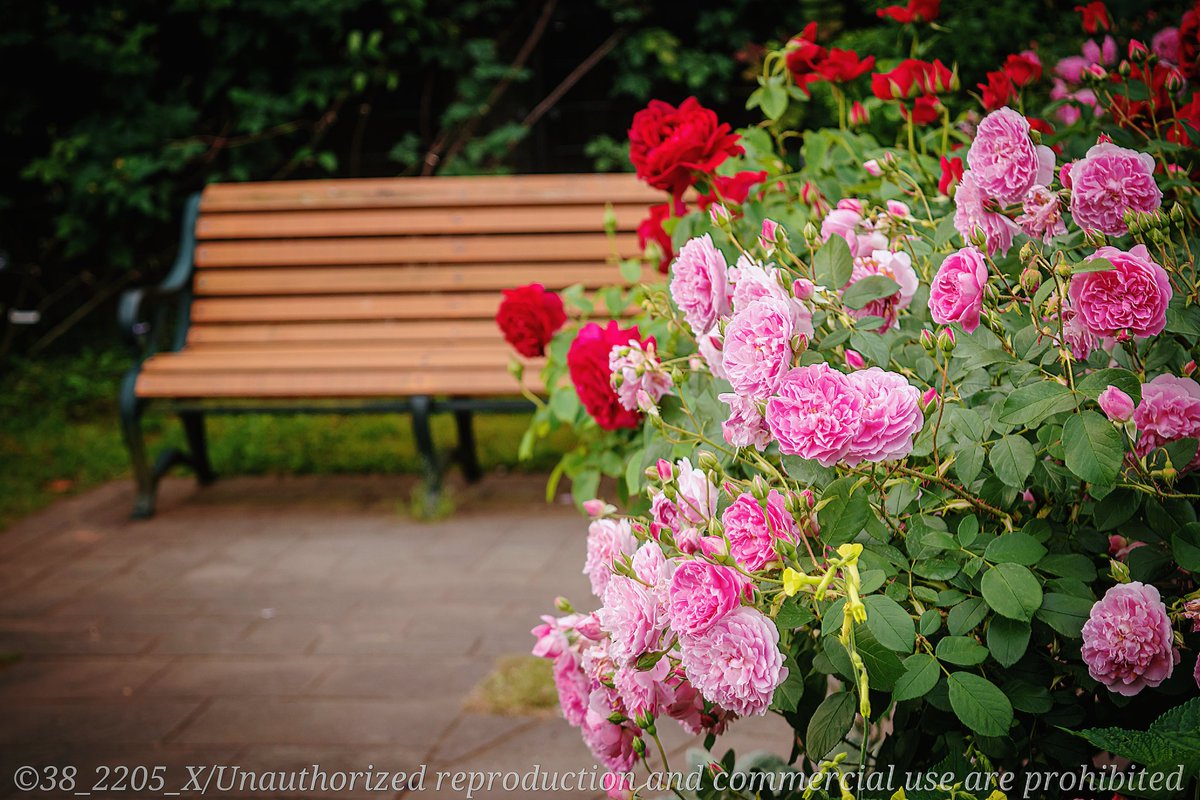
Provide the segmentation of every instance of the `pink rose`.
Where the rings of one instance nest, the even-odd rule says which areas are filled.
[[[644,345],[635,339],[623,345],[615,345],[609,356],[609,366],[611,373],[611,380],[621,406],[629,411],[641,411],[647,413],[657,413],[659,402],[663,396],[672,393],[673,382],[670,376],[662,367],[656,353],[656,343],[651,337]]]
[[[1085,158],[1075,162],[1071,169],[1071,190],[1070,211],[1077,225],[1086,230],[1097,230],[1106,234],[1118,236],[1129,232],[1124,219],[1125,211],[1153,212],[1161,206],[1162,194],[1153,177],[1155,162],[1151,155],[1120,147],[1110,142],[1102,142],[1089,149]]]
[[[738,607],[700,635],[682,637],[680,660],[690,682],[706,699],[742,716],[763,715],[770,705],[775,689],[787,678],[788,672],[779,649],[779,634],[774,624],[759,611],[750,607]]]
[[[752,399],[764,399],[773,392],[791,365],[793,328],[789,309],[785,303],[772,297],[763,297],[750,303],[736,312],[725,330],[723,349],[723,367],[729,382],[737,393]]]
[[[1102,257],[1113,263],[1115,269],[1097,272],[1081,273],[1072,276],[1068,291],[1071,306],[1083,325],[1095,336],[1123,336],[1146,337],[1160,333],[1165,327],[1167,306],[1173,295],[1169,277],[1163,268],[1153,261],[1145,245],[1138,245],[1126,252],[1110,246],[1101,247],[1084,261]]]
[[[759,240],[759,244],[765,255],[770,256],[774,251],[777,244],[782,241],[786,241],[786,231],[780,226],[778,222],[768,218],[764,218],[761,227]]]
[[[800,533],[795,521],[785,507],[784,497],[772,488],[768,494],[764,507],[749,493],[741,493],[722,515],[723,530],[730,543],[730,553],[743,568],[751,572],[761,570],[769,563],[779,558],[774,544],[779,538],[793,543],[799,540]]]
[[[908,254],[902,251],[894,252],[880,249],[855,259],[851,277],[846,289],[865,278],[874,275],[881,275],[893,279],[899,287],[894,294],[871,301],[858,310],[847,309],[848,313],[859,319],[871,316],[882,318],[884,323],[875,331],[881,334],[898,323],[898,311],[907,308],[919,285],[919,281]]]
[[[1151,48],[1153,52],[1163,62],[1171,66],[1178,66],[1180,62],[1180,37],[1178,28],[1168,27],[1156,32],[1151,41]]]
[[[874,462],[904,458],[911,452],[914,438],[924,425],[924,417],[920,408],[920,393],[900,374],[874,367],[850,374],[848,380],[859,388],[865,399],[861,428],[852,442],[847,458],[848,463],[863,460]]]
[[[1042,185],[1033,185],[1022,200],[1023,214],[1017,218],[1017,222],[1028,237],[1041,240],[1048,243],[1053,237],[1067,232],[1060,208],[1057,194]]]
[[[811,310],[799,298],[789,296],[783,285],[778,267],[765,266],[744,255],[739,258],[735,267],[730,270],[733,306],[736,311],[741,311],[753,301],[765,297],[774,298],[786,306],[790,316],[794,333],[810,336],[814,333]]]
[[[679,565],[672,576],[668,594],[667,613],[671,628],[678,634],[697,634],[706,630],[739,605],[749,586],[745,578],[732,568],[697,560],[688,560]]]
[[[597,613],[601,627],[611,635],[611,653],[620,662],[634,659],[647,652],[658,648],[667,624],[666,610],[661,601],[660,595],[639,581],[620,575],[613,575],[607,584],[603,594],[603,604]]]
[[[1005,215],[997,213],[988,207],[989,197],[980,190],[973,171],[969,170],[962,175],[954,196],[955,206],[954,224],[956,229],[963,238],[969,242],[973,240],[975,228],[981,229],[985,237],[985,245],[988,253],[1004,255],[1011,247],[1014,234],[1018,229],[1015,223]]]
[[[770,434],[757,404],[753,401],[734,393],[721,393],[717,398],[729,406],[729,416],[722,425],[722,430],[725,441],[736,447],[753,447],[760,452],[765,450],[770,441]]]
[[[676,485],[678,496],[677,504],[679,511],[680,523],[682,527],[704,527],[715,513],[718,499],[718,491],[707,472],[693,467],[689,459],[685,458],[677,462],[678,474]]]
[[[780,452],[813,460],[828,468],[846,456],[861,428],[865,402],[862,392],[843,374],[832,369],[824,363],[791,369],[785,376],[775,396],[767,402],[765,418],[772,436],[779,441]]]
[[[724,255],[713,243],[710,235],[706,234],[690,240],[683,245],[671,269],[670,294],[694,332],[698,336],[711,330],[718,319],[729,312],[727,265]]]
[[[617,520],[609,518],[593,520],[589,526],[587,541],[587,555],[583,572],[589,577],[594,594],[601,598],[612,575],[612,561],[622,555],[631,555],[635,552],[637,545],[628,520]]]
[[[563,717],[573,726],[578,727],[584,724],[588,705],[589,688],[587,677],[580,667],[578,659],[573,652],[564,652],[555,659],[552,672]]]
[[[1024,115],[1009,107],[1001,107],[987,115],[980,123],[967,155],[968,166],[980,190],[985,194],[1005,204],[1020,201],[1033,185],[1048,185],[1053,177],[1055,159],[1053,151],[1043,145],[1034,145],[1030,135],[1030,126]]]
[[[1071,83],[1080,83],[1082,80],[1084,68],[1090,63],[1088,59],[1081,55],[1065,57],[1058,62],[1054,68],[1054,72],[1062,79]]]
[[[1089,617],[1082,630],[1083,642],[1081,654],[1091,676],[1107,686],[1109,690],[1127,696],[1134,696],[1147,687],[1156,687],[1172,675],[1174,665],[1181,659],[1174,645],[1172,628],[1165,606],[1156,587],[1137,582],[1111,587],[1102,599],[1093,605]]]
[[[1141,401],[1134,412],[1133,419],[1139,433],[1135,449],[1136,454],[1140,457],[1165,444],[1184,438],[1200,437],[1200,384],[1191,379],[1162,374],[1143,385]]]
[[[869,255],[874,249],[884,249],[888,246],[886,237],[873,226],[863,215],[863,201],[853,198],[845,198],[837,203],[837,207],[827,214],[821,225],[821,237],[823,242],[836,235],[844,239],[849,246],[852,256]]]
[[[1101,409],[1111,421],[1121,423],[1126,422],[1132,419],[1135,408],[1131,397],[1115,386],[1109,384],[1100,394],[1097,399],[1098,404]]]
[[[971,333],[979,327],[983,300],[983,290],[988,278],[987,266],[981,253],[973,247],[965,247],[946,257],[932,281],[928,304],[932,319],[940,324],[959,323],[964,332]]]
[[[1112,65],[1116,62],[1118,53],[1117,44],[1111,35],[1104,37],[1102,44],[1097,44],[1095,40],[1088,39],[1082,46],[1081,50],[1083,58],[1090,64]]]

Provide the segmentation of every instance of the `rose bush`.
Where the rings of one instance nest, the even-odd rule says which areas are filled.
[[[631,130],[631,155],[645,180],[671,194],[660,227],[670,239],[669,280],[602,292],[611,314],[638,302],[637,329],[592,324],[556,336],[542,377],[550,396],[536,413],[526,444],[559,424],[576,426],[581,444],[559,466],[591,518],[586,566],[596,598],[579,612],[567,602],[535,630],[536,653],[552,660],[565,716],[611,771],[665,767],[657,724],[669,718],[714,740],[739,717],[778,712],[797,733],[779,746],[792,770],[842,780],[804,797],[889,797],[853,782],[860,771],[935,772],[950,779],[923,796],[988,797],[1003,774],[1078,770],[1117,758],[1194,783],[1200,764],[1200,651],[1199,385],[1193,377],[1200,341],[1195,128],[1191,115],[1198,104],[1183,40],[1192,42],[1199,12],[1189,11],[1174,34],[1164,18],[1114,21],[1100,2],[1080,8],[1087,39],[1077,54],[1015,53],[972,95],[963,94],[954,67],[920,59],[863,58],[827,45],[814,25],[768,56],[751,106],[763,110],[764,124],[734,134],[693,106],[653,105]],[[842,127],[795,134],[786,127],[790,106],[823,98],[841,109]],[[882,14],[917,30],[937,15],[938,3],[913,3]],[[714,777],[739,768],[733,758],[714,759],[699,796],[720,796]],[[683,188],[711,195],[706,212],[689,210]],[[733,193],[728,179],[748,173],[760,189]],[[614,796],[631,796],[639,782],[614,776]],[[572,303],[599,314],[579,290],[567,291]],[[992,777],[981,786],[961,783],[981,772]],[[1129,36],[1154,34],[1153,48]]]

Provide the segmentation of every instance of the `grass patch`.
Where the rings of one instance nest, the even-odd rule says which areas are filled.
[[[558,697],[552,674],[553,665],[551,660],[532,656],[507,656],[498,660],[493,671],[478,684],[467,697],[464,706],[468,711],[508,716],[542,716],[552,714],[558,707]]]
[[[120,434],[116,403],[118,382],[131,361],[121,351],[105,349],[84,352],[80,355],[16,362],[0,382],[0,529],[60,498],[129,474],[129,460]],[[303,474],[412,474],[421,471],[408,416],[403,414],[378,415],[214,416],[207,420],[210,458],[218,475]],[[528,424],[529,414],[478,414],[474,421],[480,462],[486,471],[502,467],[522,471],[548,471],[571,443],[568,433],[540,444],[530,462],[517,461],[517,446]],[[182,446],[183,436],[176,419],[151,407],[144,424],[150,453],[167,444]],[[456,443],[455,425],[451,416],[437,415],[432,422],[435,445],[445,451]]]

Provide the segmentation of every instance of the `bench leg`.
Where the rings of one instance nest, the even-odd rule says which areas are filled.
[[[144,403],[136,397],[135,386],[138,370],[134,369],[127,373],[122,383],[118,403],[123,436],[130,455],[136,487],[136,498],[132,516],[138,519],[145,519],[154,515],[156,484],[155,475],[147,460],[144,439],[141,427],[141,419]]]
[[[207,448],[204,413],[197,411],[183,411],[179,415],[184,430],[188,448],[188,459],[195,473],[198,483],[202,486],[210,485],[217,479],[210,463]]]
[[[431,508],[435,504],[441,488],[441,471],[434,449],[430,421],[431,400],[427,396],[415,396],[411,400],[413,434],[417,451],[421,458],[425,483],[426,499]]]
[[[481,471],[478,460],[477,449],[473,429],[471,410],[459,409],[454,412],[458,435],[458,457],[464,476],[468,482],[477,482],[481,476]]]

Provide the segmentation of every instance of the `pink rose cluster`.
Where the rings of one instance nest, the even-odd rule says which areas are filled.
[[[852,274],[842,294],[856,283],[870,276],[879,275],[890,278],[896,282],[898,289],[894,294],[870,301],[860,309],[846,309],[854,318],[877,317],[884,320],[876,332],[882,333],[898,325],[898,312],[908,307],[919,285],[919,280],[908,253],[901,251],[894,252],[884,249],[875,249],[868,255],[859,256],[854,259]]]
[[[1156,687],[1171,676],[1175,665],[1180,662],[1180,655],[1174,644],[1173,632],[1167,610],[1155,586],[1132,582],[1111,587],[1102,599],[1095,603],[1082,630],[1083,642],[1081,653],[1091,676],[1113,692],[1132,697],[1147,687]]]
[[[1143,457],[1162,445],[1185,438],[1200,438],[1200,385],[1195,380],[1164,374],[1156,377],[1142,386],[1141,400],[1131,416],[1138,432],[1135,452],[1139,457]],[[1186,466],[1195,468],[1196,460]],[[1177,469],[1184,469],[1186,465],[1175,465]]]
[[[655,340],[649,339],[644,345],[635,339],[623,345],[617,345],[610,351],[609,362],[611,380],[621,406],[628,411],[639,411],[649,414],[658,414],[658,404],[662,397],[672,392],[673,382],[657,357]]]
[[[1053,219],[1054,209],[1047,207],[1052,197],[1048,191],[1054,176],[1055,156],[1049,147],[1034,144],[1028,119],[1012,108],[1002,107],[987,115],[980,123],[967,155],[968,170],[964,173],[955,195],[956,209],[954,219],[956,229],[967,241],[973,241],[975,229],[983,230],[986,252],[1005,254],[1010,247],[1017,225],[999,210],[1008,205],[1029,203],[1038,210],[1032,215],[1026,209],[1026,233],[1045,237],[1045,218]]]
[[[851,466],[863,461],[883,461],[903,458],[911,451],[914,438],[924,425],[924,417],[920,407],[920,392],[901,375],[873,367],[846,375],[822,363],[790,369],[777,391],[766,403],[765,420],[772,437],[779,442],[780,452],[816,461],[827,468],[841,461]]]

